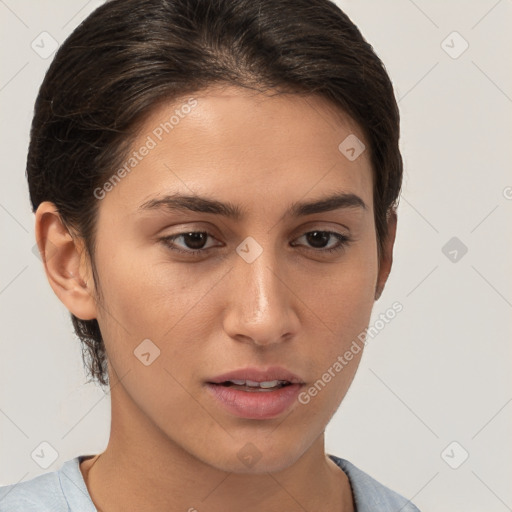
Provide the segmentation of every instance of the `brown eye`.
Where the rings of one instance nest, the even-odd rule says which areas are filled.
[[[205,248],[205,244],[209,236],[212,238],[214,237],[207,232],[201,231],[190,231],[173,235],[160,239],[161,242],[174,251],[191,255],[195,255],[206,252],[209,247]],[[176,246],[175,240],[181,238],[182,238],[185,245],[185,249]]]
[[[306,241],[310,245],[309,249],[322,253],[323,252],[330,253],[340,251],[348,245],[350,241],[349,237],[336,232],[315,230],[306,233],[299,238],[305,237]],[[326,247],[333,238],[336,243],[327,248]]]

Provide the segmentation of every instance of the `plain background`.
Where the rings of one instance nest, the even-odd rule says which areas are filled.
[[[375,304],[372,323],[397,300],[404,309],[369,342],[353,385],[326,432],[326,451],[347,459],[417,504],[422,510],[499,512],[512,509],[512,436],[512,388],[511,384],[512,284],[512,172],[512,75],[509,56],[512,46],[512,1],[338,0],[338,5],[350,16],[384,62],[394,84],[402,118],[401,150],[406,164],[392,274],[381,298]],[[73,334],[68,312],[52,292],[34,251],[34,221],[24,175],[30,123],[37,91],[52,57],[43,59],[30,45],[45,30],[60,44],[100,2],[79,0],[0,0],[1,38],[0,96],[2,117],[0,183],[0,312],[2,329],[0,355],[0,485],[30,479],[78,455],[98,453],[107,446],[110,423],[109,395],[93,384],[86,384],[79,343]],[[59,457],[47,470],[39,467],[30,456],[43,441],[52,444]]]

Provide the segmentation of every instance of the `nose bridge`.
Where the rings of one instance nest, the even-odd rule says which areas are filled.
[[[261,317],[269,314],[271,306],[276,306],[275,303],[282,291],[276,281],[278,281],[274,270],[276,266],[276,258],[270,243],[270,236],[265,241],[265,246],[262,245],[252,237],[249,237],[236,249],[241,261],[238,261],[236,270],[240,277],[242,283],[245,283],[246,289],[243,299],[243,303],[247,305],[249,309],[247,313],[254,320],[261,319]]]
[[[230,308],[226,328],[231,336],[241,336],[248,337],[258,344],[275,343],[294,328],[290,323],[291,314],[289,310],[290,304],[287,288],[283,282],[283,277],[279,275],[279,260],[276,255],[269,235],[261,244],[255,238],[247,237],[236,249],[238,258],[232,271],[232,277],[233,281],[231,289]]]

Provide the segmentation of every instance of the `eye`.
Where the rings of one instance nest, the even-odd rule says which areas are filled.
[[[321,253],[334,253],[343,250],[351,241],[350,237],[336,232],[315,230],[306,233],[296,240],[305,237],[309,243],[313,245],[313,250],[309,247],[306,249]],[[329,241],[334,239],[335,244],[328,248],[324,248],[324,245],[328,244]]]
[[[204,244],[207,237],[214,238],[210,233],[203,231],[191,231],[177,234],[162,238],[159,240],[165,245],[176,252],[183,253],[190,255],[197,255],[201,253],[205,253],[209,248],[204,249]],[[186,246],[192,246],[185,250],[180,248],[175,245],[175,239],[183,238]]]
[[[206,253],[213,246],[207,247],[205,245],[208,238],[214,238],[211,234],[205,231],[188,231],[161,238],[160,241],[167,247],[176,252],[193,256]],[[310,246],[306,249],[318,253],[334,253],[342,250],[351,242],[351,238],[336,232],[315,230],[306,233],[296,240],[305,237]],[[185,248],[181,248],[174,243],[181,238],[185,244]],[[326,247],[332,239],[335,243],[330,247]],[[292,244],[296,246],[301,244]]]

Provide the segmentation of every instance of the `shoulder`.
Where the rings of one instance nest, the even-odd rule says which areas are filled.
[[[420,512],[417,507],[404,497],[380,483],[369,475],[348,461],[332,455],[328,455],[346,474],[350,482],[357,512],[368,512],[372,511],[387,512],[395,512],[399,510],[402,512]]]
[[[37,511],[39,512],[67,510],[66,502],[60,488],[57,471],[44,474],[23,482],[0,487],[0,512],[12,512],[20,510],[27,512]]]
[[[0,487],[0,512],[59,512],[78,511],[83,512],[95,510],[82,477],[79,466],[79,456],[66,462],[57,470],[37,476],[29,480]],[[75,508],[76,504],[80,508]]]

